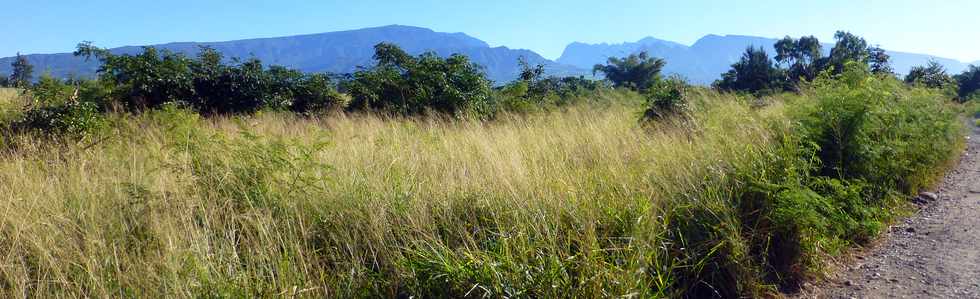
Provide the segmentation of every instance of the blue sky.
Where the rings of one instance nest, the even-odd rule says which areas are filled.
[[[887,49],[933,54],[969,62],[980,60],[980,0],[861,0],[787,1],[657,0],[557,1],[535,0],[422,0],[400,1],[360,0],[256,1],[252,0],[226,1],[189,0],[131,1],[90,0],[86,1],[6,0],[0,6],[0,22],[5,30],[0,36],[0,56],[11,56],[17,53],[50,53],[71,51],[79,41],[90,40],[103,47],[150,44],[177,41],[213,41],[324,32],[394,24],[421,26],[448,32],[464,32],[496,46],[531,49],[549,58],[557,58],[569,42],[632,42],[648,35],[689,45],[705,34],[738,34],[770,37],[815,35],[823,41],[830,41],[834,31],[840,29],[852,31]]]

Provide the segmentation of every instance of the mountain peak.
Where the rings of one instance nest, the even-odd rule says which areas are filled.
[[[491,48],[488,43],[463,33],[444,33],[421,27],[401,25],[388,25],[378,27],[332,32],[278,37],[212,42],[183,42],[152,45],[157,48],[193,56],[197,54],[200,46],[208,46],[220,52],[229,58],[256,58],[268,65],[280,65],[306,72],[351,73],[362,67],[368,67],[374,64],[374,46],[382,42],[395,43],[412,56],[429,51],[441,56],[447,56],[458,53],[468,56],[473,62],[483,66],[488,77],[496,82],[509,82],[520,74],[519,58],[524,57],[529,63],[545,65],[550,74],[575,75],[587,73],[572,67],[559,65],[529,50],[513,50],[506,47]],[[86,61],[69,53],[56,54],[28,55],[28,60],[39,70],[45,70],[55,77],[92,76],[99,66],[97,61]],[[141,46],[110,48],[113,54],[135,54],[141,52]],[[0,73],[9,73],[13,58],[0,58]]]
[[[720,74],[728,70],[732,64],[738,60],[747,47],[762,47],[773,56],[775,51],[773,46],[777,39],[745,35],[726,35],[708,34],[699,39],[689,47],[673,42],[665,41],[651,37],[644,38],[634,43],[608,44],[610,43],[594,44],[573,43],[567,47],[558,62],[584,68],[604,62],[610,57],[620,57],[644,51],[655,57],[663,58],[668,62],[663,71],[668,74],[673,73],[681,75],[698,84],[707,84],[719,78]],[[965,69],[966,64],[950,59],[944,59],[927,55],[888,51],[892,58],[892,65],[897,72],[905,74],[912,66],[925,64],[929,59],[935,58],[952,73],[957,73]],[[824,44],[826,55],[832,44]]]
[[[689,46],[675,42],[656,38],[648,36],[636,42],[645,45],[652,45],[650,44],[658,45],[662,45],[674,47],[681,47],[685,48]]]

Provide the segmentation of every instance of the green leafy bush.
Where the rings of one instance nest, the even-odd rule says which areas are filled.
[[[441,58],[434,53],[426,53],[416,57],[411,56],[395,45],[384,43],[375,46],[375,58],[378,62],[376,67],[354,73],[353,78],[342,86],[352,96],[349,110],[378,110],[405,115],[416,115],[431,111],[457,116],[472,115],[480,117],[492,115],[496,106],[492,103],[490,83],[478,65],[471,63],[467,57],[462,55],[453,55],[448,58]]]
[[[974,65],[970,65],[967,70],[960,74],[953,77],[958,83],[959,88],[958,93],[960,98],[963,102],[971,100],[971,98],[980,98],[980,66]]]
[[[72,102],[68,103],[52,105],[39,107],[26,111],[21,119],[12,124],[13,132],[38,132],[49,135],[61,135],[75,137],[83,137],[95,134],[106,127],[106,120],[99,110],[96,104],[88,102]]]
[[[145,47],[139,55],[116,55],[83,42],[75,55],[98,58],[103,64],[99,70],[100,78],[97,82],[83,85],[81,98],[91,98],[90,102],[101,102],[106,106],[118,105],[127,110],[155,109],[169,103],[187,103],[203,113],[216,114],[252,113],[262,109],[289,110],[304,112],[338,108],[345,104],[345,97],[338,93],[330,77],[324,74],[309,74],[279,66],[265,67],[259,59],[249,59],[242,62],[236,58],[231,60],[235,64],[229,65],[224,63],[225,58],[216,50],[205,47],[201,48],[196,58],[188,58],[182,54]]]
[[[937,179],[943,166],[953,157],[962,133],[960,124],[948,96],[934,89],[909,88],[894,78],[873,75],[859,63],[850,63],[838,76],[826,71],[803,91],[803,96],[792,102],[790,117],[793,121],[773,127],[781,132],[782,146],[767,157],[737,171],[744,187],[735,189],[743,237],[766,282],[793,289],[822,265],[823,256],[837,254],[850,245],[866,243],[879,234],[886,222],[894,218],[901,199],[926,187]]]
[[[264,108],[280,109],[287,105],[281,90],[277,90],[271,77],[266,74],[260,61],[253,59],[244,62],[234,67],[222,67],[219,73],[208,81],[198,79],[198,96],[192,100],[192,104],[201,111],[207,113],[252,113]],[[289,80],[280,76],[279,80]]]
[[[192,60],[181,54],[165,50],[159,51],[152,47],[144,47],[142,53],[135,55],[113,55],[107,50],[97,48],[88,43],[81,43],[75,53],[78,56],[84,56],[88,59],[94,56],[100,60],[102,64],[98,71],[101,80],[111,84],[111,98],[124,108],[132,110],[153,109],[166,103],[188,99],[194,95],[193,76],[191,69]]]
[[[595,95],[595,91],[607,87],[600,81],[592,80],[581,77],[545,77],[543,64],[532,67],[527,64],[525,60],[521,59],[522,72],[518,80],[498,88],[494,96],[495,102],[503,110],[513,112],[526,113],[553,107],[564,106]]]
[[[34,132],[54,136],[85,137],[96,133],[106,127],[106,121],[98,104],[93,102],[80,100],[80,92],[84,86],[87,91],[91,92],[90,81],[67,82],[44,74],[37,83],[28,88],[26,95],[32,101],[9,125],[7,134],[14,133]]]
[[[28,89],[29,91],[30,97],[34,99],[35,105],[54,105],[63,104],[75,97],[75,87],[49,75],[45,74],[40,77],[39,81]]]
[[[305,113],[338,109],[345,107],[350,100],[350,97],[337,91],[335,84],[327,74],[312,74],[303,76],[293,87],[291,91],[293,101],[290,106],[292,110],[296,112]]]
[[[935,60],[931,60],[926,66],[917,66],[913,67],[905,78],[905,82],[909,84],[919,84],[930,88],[943,89],[949,88],[953,89],[957,89],[957,81],[954,77],[949,75],[944,67]]]
[[[719,90],[730,91],[749,92],[757,94],[767,94],[782,90],[785,84],[783,70],[777,68],[769,57],[766,51],[762,48],[748,47],[740,60],[731,66],[731,70],[723,74],[721,79],[714,82],[713,86]]]
[[[948,97],[939,90],[904,88],[897,80],[869,76],[865,69],[857,67],[849,67],[838,79],[824,78],[814,83],[814,104],[800,106],[801,125],[798,129],[807,139],[821,147],[818,155],[824,163],[820,175],[848,179],[862,179],[885,190],[894,189],[903,192],[914,192],[925,185],[929,175],[923,174],[948,159],[949,151],[958,140],[960,125],[956,120],[956,111],[948,102]]]
[[[655,120],[682,113],[689,109],[687,100],[684,94],[687,89],[691,88],[684,80],[678,77],[672,77],[666,80],[659,81],[650,88],[646,95],[648,99],[647,107],[643,116],[644,120]]]

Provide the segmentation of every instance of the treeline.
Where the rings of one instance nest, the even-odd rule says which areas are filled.
[[[498,87],[486,77],[481,67],[459,54],[443,58],[431,52],[413,56],[392,44],[382,43],[375,46],[376,65],[348,74],[306,73],[280,66],[267,66],[257,59],[227,58],[214,49],[202,47],[195,57],[150,47],[135,55],[117,55],[84,41],[74,55],[101,62],[96,78],[63,80],[45,75],[33,81],[33,66],[20,54],[13,64],[13,73],[0,84],[28,90],[32,101],[19,120],[7,126],[19,130],[82,134],[99,126],[99,114],[108,111],[138,112],[171,104],[191,108],[204,115],[245,114],[265,109],[290,111],[308,115],[331,111],[366,111],[405,116],[428,114],[448,115],[452,117],[489,119],[502,112],[528,112],[590,99],[595,92],[612,88],[630,89],[642,93],[648,101],[644,119],[655,119],[685,111],[687,105],[682,94],[691,87],[683,78],[661,76],[667,61],[640,53],[621,58],[611,58],[604,64],[594,66],[593,75],[602,75],[603,81],[579,77],[547,77],[542,65],[532,66],[521,60],[522,70],[517,80]],[[847,32],[837,32],[835,45],[827,56],[823,56],[821,42],[811,35],[797,39],[787,37],[775,43],[776,55],[773,60],[763,48],[749,47],[740,60],[712,86],[718,90],[759,95],[798,90],[821,75],[839,75],[849,63],[860,65],[873,74],[897,78],[889,64],[890,57],[880,48],[871,46],[862,38]],[[980,86],[980,67],[972,66],[964,73],[952,77],[935,61],[913,69],[903,80],[909,84],[942,89],[962,101],[977,97]]]
[[[763,48],[748,47],[740,60],[731,66],[731,70],[723,74],[721,79],[716,81],[713,86],[721,90],[767,94],[777,92],[799,90],[801,84],[814,81],[819,75],[826,72],[834,75],[841,74],[849,62],[864,66],[873,74],[881,76],[898,77],[890,65],[890,56],[878,46],[869,46],[866,40],[849,32],[839,31],[835,35],[836,42],[828,56],[824,56],[821,43],[816,37],[806,36],[795,39],[788,36],[778,41],[774,46],[776,54],[773,60]],[[980,67],[972,65],[960,75],[949,75],[944,67],[935,61],[931,61],[925,66],[913,67],[903,80],[908,84],[946,90],[962,102],[977,98],[980,87]]]
[[[480,66],[471,62],[467,56],[457,54],[443,59],[431,51],[414,57],[393,44],[382,43],[375,46],[375,66],[349,74],[306,73],[280,66],[267,66],[257,59],[227,58],[212,48],[203,47],[195,57],[146,46],[138,55],[116,55],[85,41],[78,46],[75,56],[98,60],[101,65],[94,79],[59,79],[44,74],[32,84],[33,67],[21,56],[15,62],[14,72],[4,84],[26,90],[32,102],[20,120],[11,125],[14,129],[64,133],[83,134],[98,123],[98,112],[116,111],[139,112],[172,104],[193,109],[205,115],[247,114],[262,110],[276,110],[312,114],[341,110],[353,112],[366,111],[405,116],[425,114],[436,114],[457,117],[491,118],[503,111],[525,112],[559,106],[582,99],[599,89],[609,89],[608,84],[579,77],[546,77],[542,65],[532,66],[521,60],[522,70],[519,80],[495,88]]]

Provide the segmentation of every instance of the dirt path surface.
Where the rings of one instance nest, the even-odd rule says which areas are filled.
[[[827,282],[807,288],[799,297],[808,298],[980,298],[980,130],[974,129],[968,142],[968,147],[958,167],[947,175],[945,181],[936,192],[938,199],[930,203],[924,203],[923,209],[916,215],[894,226],[880,244],[861,253],[838,274]]]

